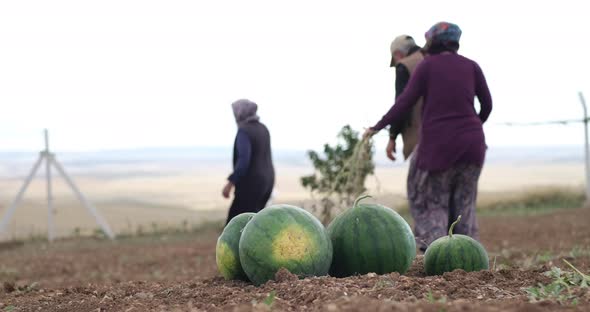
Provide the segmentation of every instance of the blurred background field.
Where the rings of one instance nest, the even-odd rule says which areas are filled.
[[[125,234],[150,231],[166,228],[193,228],[205,223],[224,221],[230,201],[222,198],[220,189],[231,170],[230,149],[198,148],[164,149],[117,150],[94,152],[63,153],[56,155],[82,191],[104,216],[117,234]],[[580,207],[584,201],[584,169],[581,149],[576,147],[559,147],[535,148],[491,148],[479,184],[480,190],[478,208],[483,214],[514,213],[533,213],[556,209]],[[302,187],[299,181],[301,176],[311,173],[312,167],[308,162],[304,150],[276,150],[274,156],[277,175],[276,188],[270,203],[285,203],[299,205],[310,209],[317,198]],[[2,239],[44,237],[47,231],[46,187],[44,177],[44,171],[40,171],[26,193]],[[405,194],[407,163],[400,161],[393,163],[386,159],[382,150],[376,150],[376,173],[367,180],[368,192],[378,201],[407,215],[407,205]],[[53,186],[56,229],[57,236],[94,234],[98,228],[94,221],[61,178],[55,176]],[[2,153],[0,169],[0,215],[10,205],[37,155],[33,153]]]

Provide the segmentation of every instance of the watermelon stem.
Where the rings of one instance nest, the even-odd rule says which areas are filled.
[[[578,273],[582,278],[586,279],[590,279],[590,276],[586,275],[583,273],[578,269],[574,266],[568,261],[566,259],[562,259],[565,263]]]
[[[453,230],[455,226],[461,219],[461,215],[459,215],[456,221],[452,223],[449,229],[448,235],[452,238],[453,234]]]
[[[368,195],[363,195],[357,198],[354,203],[353,206],[353,208],[356,208],[357,207],[359,202],[364,199],[370,197],[371,197],[371,196],[367,194]]]

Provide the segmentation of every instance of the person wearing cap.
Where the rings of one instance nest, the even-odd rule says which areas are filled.
[[[392,55],[390,67],[395,67],[396,71],[395,86],[395,94],[396,98],[401,95],[417,65],[423,60],[424,56],[421,51],[421,47],[417,45],[412,37],[407,35],[400,35],[394,39],[390,46],[391,55]],[[393,161],[395,160],[396,144],[397,135],[401,134],[403,143],[403,153],[404,159],[408,159],[415,147],[418,141],[420,125],[420,119],[422,107],[422,99],[420,98],[410,111],[402,118],[402,122],[390,124],[389,133],[390,138],[386,150],[387,157]]]
[[[274,185],[275,174],[273,165],[269,130],[264,124],[260,122],[257,113],[257,104],[247,99],[241,99],[231,104],[238,129],[234,144],[233,155],[233,165],[234,169],[222,191],[224,197],[229,199],[231,191],[235,188],[233,201],[229,210],[226,225],[233,217],[245,212],[257,212],[264,208],[270,198]]]
[[[446,22],[440,22],[431,27],[425,34],[426,42],[425,50],[428,56],[417,66],[404,91],[397,99],[395,103],[379,122],[365,131],[364,137],[372,136],[389,124],[396,124],[404,122],[404,115],[411,110],[420,97],[424,98],[419,141],[410,162],[408,182],[408,197],[411,213],[415,223],[414,230],[418,247],[424,252],[432,241],[447,234],[450,224],[461,215],[462,219],[455,227],[455,232],[479,239],[475,208],[478,181],[484,162],[487,147],[485,141],[483,126],[492,111],[492,99],[482,70],[476,62],[458,54],[461,30],[457,25]],[[479,99],[480,109],[478,113],[474,106],[474,97]]]

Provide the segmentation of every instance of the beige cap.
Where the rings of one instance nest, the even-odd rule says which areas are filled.
[[[393,40],[390,46],[390,49],[392,56],[390,67],[394,67],[395,65],[394,57],[393,56],[395,51],[399,51],[405,54],[407,54],[411,48],[416,46],[416,44],[414,40],[411,36],[407,35],[400,35]]]

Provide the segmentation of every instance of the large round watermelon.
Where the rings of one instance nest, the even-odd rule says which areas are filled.
[[[375,204],[359,204],[360,200],[369,196],[363,196],[356,200],[352,208],[342,213],[333,220],[328,227],[328,232],[331,238],[334,252],[334,257],[330,271],[330,275],[337,277],[343,277],[372,272],[380,274],[393,272],[406,273],[416,255],[416,245],[414,236],[410,227],[404,219],[396,212],[389,208]]]
[[[216,261],[218,269],[221,274],[226,280],[239,279],[247,281],[247,277],[242,268],[239,257],[239,242],[241,235],[243,229],[246,225],[255,215],[255,213],[243,213],[234,217],[226,226],[217,241],[216,252]]]
[[[254,284],[259,285],[274,278],[279,269],[283,268],[300,277],[327,275],[332,259],[332,245],[323,225],[311,214],[303,209],[289,205],[273,205],[262,210],[247,224],[242,233],[239,245],[239,252],[242,266],[247,276]]]
[[[461,217],[460,215],[457,220],[451,226],[449,230],[449,235],[439,238],[430,244],[425,253],[424,260],[424,266],[425,272],[429,275],[439,275],[445,272],[450,272],[456,269],[461,269],[468,272],[473,271],[485,270],[489,268],[489,260],[488,255],[484,247],[478,242],[469,236],[452,233],[454,226],[460,221]]]

